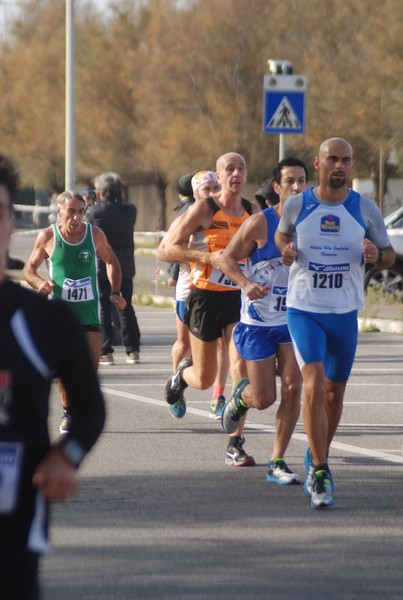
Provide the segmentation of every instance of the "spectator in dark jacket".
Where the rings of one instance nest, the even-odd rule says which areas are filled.
[[[120,263],[122,274],[122,281],[121,292],[127,303],[126,308],[118,313],[123,343],[125,347],[127,356],[126,362],[130,364],[138,363],[140,359],[140,332],[135,312],[132,304],[133,284],[133,279],[135,275],[134,244],[133,232],[137,214],[137,208],[131,203],[122,203],[122,184],[120,176],[116,173],[110,172],[100,175],[95,182],[95,186],[100,203],[88,207],[85,217],[87,221],[103,230]],[[106,273],[105,263],[98,259],[98,277],[102,342],[102,355],[99,364],[110,365],[114,363],[113,352],[113,341],[114,335],[112,322],[111,305],[109,298],[115,291],[111,289]]]

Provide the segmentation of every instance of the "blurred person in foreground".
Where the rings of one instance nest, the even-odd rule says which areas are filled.
[[[81,326],[75,315],[62,301],[51,301],[14,283],[5,276],[4,260],[13,230],[13,203],[18,182],[18,175],[13,164],[6,157],[0,156],[0,420],[0,595],[3,600],[38,600],[40,596],[39,585],[39,556],[49,551],[48,530],[48,516],[49,502],[65,500],[72,496],[78,488],[76,469],[99,437],[105,420],[105,408],[103,398]],[[47,420],[52,379],[55,374],[62,379],[71,399],[71,431],[54,442],[50,443]]]
[[[88,207],[85,216],[86,221],[98,227],[104,232],[109,243],[117,257],[122,271],[121,293],[126,302],[126,307],[118,312],[118,316],[123,344],[126,352],[126,363],[133,364],[140,362],[140,330],[132,302],[133,290],[133,281],[135,274],[134,245],[134,229],[137,213],[136,207],[130,203],[123,203],[121,178],[116,172],[102,173],[95,181],[96,194],[99,200],[96,204]],[[98,259],[98,279],[100,306],[100,314],[102,345],[102,354],[100,360],[100,365],[114,365],[114,334],[112,308],[109,300],[112,290],[107,275],[104,263]]]
[[[366,263],[375,264],[380,268],[392,266],[396,255],[390,243],[381,212],[373,201],[350,189],[354,164],[352,147],[345,139],[335,137],[323,141],[313,162],[318,174],[319,184],[286,201],[276,233],[275,240],[285,265],[291,266],[287,294],[287,320],[297,360],[302,374],[304,389],[303,416],[309,444],[304,456],[306,475],[304,490],[311,500],[311,507],[315,509],[334,505],[334,483],[328,463],[329,449],[341,417],[346,386],[354,360],[357,344],[358,331],[357,312],[363,308],[363,281]]]

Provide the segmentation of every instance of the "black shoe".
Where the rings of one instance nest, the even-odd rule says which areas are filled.
[[[238,466],[255,466],[255,461],[253,457],[246,454],[246,453],[243,449],[243,445],[246,439],[242,436],[234,436],[229,438],[229,443],[227,449],[225,462],[227,465]]]
[[[239,422],[242,416],[246,413],[249,408],[241,405],[240,402],[242,393],[246,386],[251,382],[246,378],[241,378],[236,382],[230,399],[224,407],[221,418],[221,423],[225,432],[232,433],[239,427]]]
[[[183,370],[193,364],[191,358],[184,358],[178,365],[175,374],[169,378],[166,384],[165,389],[165,398],[168,404],[173,405],[179,401],[183,400],[183,391],[188,385],[182,378],[182,374]]]

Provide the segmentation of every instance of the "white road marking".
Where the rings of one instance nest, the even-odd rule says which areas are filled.
[[[378,450],[363,448],[335,441],[331,445],[331,447],[340,450],[350,453],[361,455],[382,460],[388,462],[403,464],[403,456],[396,456],[388,452]],[[166,411],[167,405],[165,401],[155,399],[136,394],[126,392],[122,390],[120,391],[106,386],[102,386],[103,392],[110,395],[137,401],[156,406],[163,407]],[[274,433],[274,427],[262,424],[251,422],[247,420],[244,427],[264,432]],[[187,412],[191,414],[205,418],[209,418],[209,412],[205,410],[201,410],[187,405]],[[299,433],[294,433],[292,437],[297,440],[307,443],[307,435]]]

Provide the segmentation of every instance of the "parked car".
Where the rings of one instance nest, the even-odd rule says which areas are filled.
[[[369,286],[376,286],[388,293],[396,293],[403,296],[403,207],[401,207],[386,217],[384,220],[391,243],[396,253],[396,260],[392,267],[385,269],[380,269],[375,266],[369,267],[366,272],[364,279],[364,288],[366,291]]]

